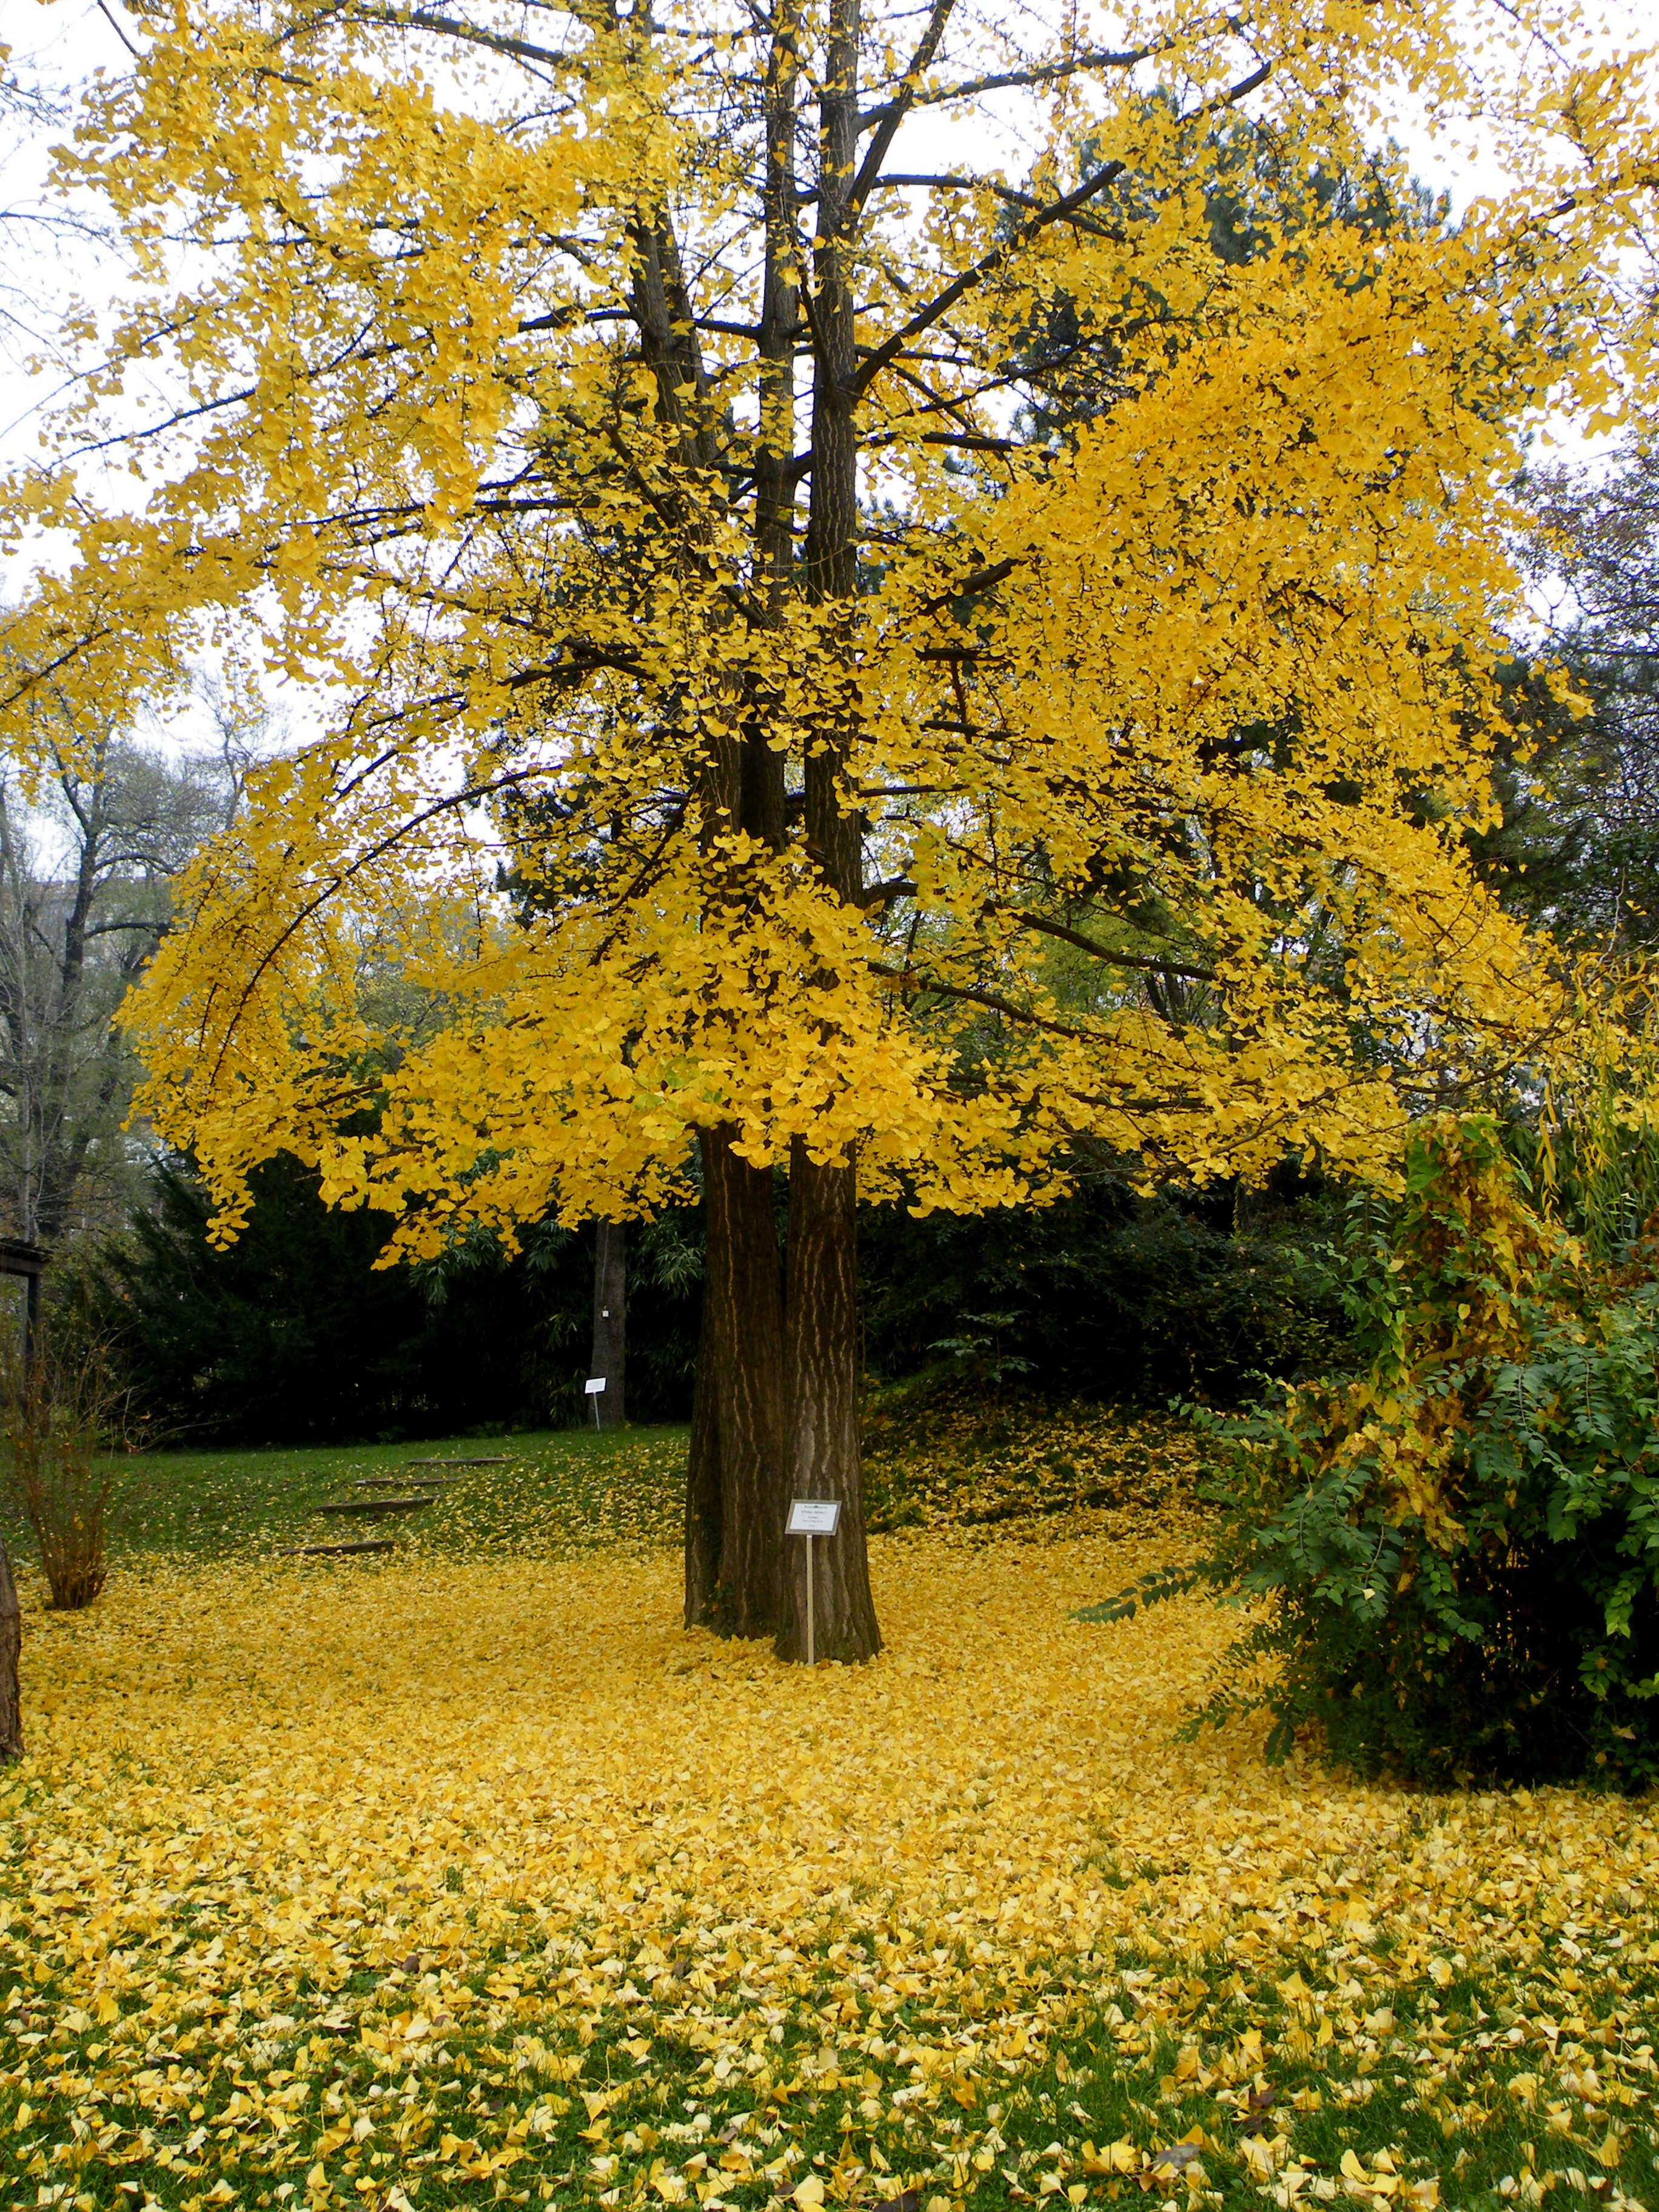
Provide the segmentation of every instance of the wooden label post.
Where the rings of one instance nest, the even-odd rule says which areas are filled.
[[[814,1540],[817,1535],[833,1536],[837,1531],[841,1504],[835,1500],[795,1499],[792,1503],[787,1524],[787,1534],[805,1538],[806,1544],[806,1662],[810,1668],[816,1664],[815,1643]]]

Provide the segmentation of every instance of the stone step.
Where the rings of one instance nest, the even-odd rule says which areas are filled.
[[[316,1544],[285,1548],[277,1554],[285,1557],[313,1556],[331,1557],[349,1556],[389,1553],[396,1549],[394,1540],[388,1538],[375,1538],[329,1544]]]
[[[313,1510],[320,1514],[369,1516],[413,1511],[434,1502],[434,1495],[429,1492],[416,1496],[328,1501],[319,1504]]]
[[[351,1486],[357,1489],[398,1489],[407,1479],[401,1475],[394,1478],[371,1478],[354,1479]],[[441,1487],[450,1486],[458,1479],[434,1476],[415,1478],[419,1486],[435,1495]]]

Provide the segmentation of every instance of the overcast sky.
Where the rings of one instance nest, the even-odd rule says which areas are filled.
[[[10,113],[0,120],[0,456],[10,461],[34,446],[30,416],[60,380],[50,373],[31,376],[24,366],[30,354],[51,349],[53,311],[67,295],[97,281],[97,263],[76,241],[38,220],[46,212],[42,193],[50,146],[64,135],[62,125]],[[93,0],[58,0],[58,5],[42,5],[40,0],[5,0],[3,29],[24,79],[39,77],[68,100],[76,85],[100,66],[118,70],[130,60],[109,18]],[[118,0],[112,0],[112,12],[118,17]]]

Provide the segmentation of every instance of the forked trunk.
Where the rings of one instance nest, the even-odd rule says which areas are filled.
[[[869,1581],[861,1485],[858,1383],[855,1168],[816,1165],[797,1139],[791,1163],[786,1315],[786,1372],[790,1430],[790,1496],[839,1502],[842,1510],[836,1534],[811,1540],[815,1656],[854,1662],[872,1657],[882,1646]],[[780,1657],[794,1661],[806,1658],[807,1539],[786,1538],[781,1609],[775,1646]]]
[[[705,1132],[702,1140],[708,1248],[703,1331],[699,1356],[700,1440],[700,1512],[707,1518],[709,1483],[706,1461],[712,1447],[719,1468],[719,1564],[712,1595],[702,1598],[702,1620],[726,1633],[749,1638],[772,1635],[778,1620],[785,1453],[782,1288],[770,1168],[757,1168],[733,1153],[730,1127]]]
[[[21,1720],[20,1665],[21,1650],[21,1609],[7,1547],[0,1541],[0,1764],[23,1757],[24,1747]]]

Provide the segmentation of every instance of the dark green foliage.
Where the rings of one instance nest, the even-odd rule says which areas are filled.
[[[430,1267],[375,1269],[387,1227],[381,1217],[325,1207],[311,1173],[284,1156],[258,1170],[250,1223],[234,1246],[217,1251],[207,1241],[209,1200],[184,1163],[164,1163],[155,1171],[152,1208],[137,1216],[127,1235],[87,1255],[58,1291],[117,1346],[134,1389],[136,1411],[163,1435],[182,1441],[278,1443],[428,1436],[580,1417],[592,1303],[592,1235],[538,1228],[511,1261],[489,1243],[464,1246]],[[630,1401],[639,1419],[683,1419],[689,1405],[701,1262],[681,1224],[671,1220],[641,1240],[631,1304]]]
[[[867,1365],[888,1380],[945,1364],[993,1388],[1014,1378],[1041,1395],[1162,1405],[1176,1394],[1234,1404],[1264,1375],[1298,1377],[1341,1358],[1346,1341],[1334,1279],[1318,1258],[1334,1224],[1327,1202],[1306,1196],[1276,1199],[1233,1192],[1144,1199],[1102,1177],[1054,1206],[966,1218],[940,1215],[917,1221],[896,1209],[869,1210],[861,1224]]]
[[[485,1238],[462,1244],[431,1267],[375,1270],[386,1226],[376,1215],[325,1209],[309,1173],[285,1158],[260,1170],[249,1226],[228,1250],[209,1246],[207,1198],[182,1162],[156,1169],[151,1204],[126,1232],[57,1270],[57,1297],[94,1337],[112,1339],[134,1387],[134,1419],[156,1437],[197,1443],[323,1443],[580,1420],[592,1310],[592,1232],[533,1228],[513,1261]],[[862,1221],[868,1369],[884,1380],[935,1370],[993,1389],[1018,1376],[1036,1395],[1162,1404],[1176,1393],[1235,1403],[1261,1374],[1303,1375],[1339,1356],[1341,1321],[1328,1275],[1308,1258],[1327,1224],[1319,1202],[1237,1194],[1148,1201],[1103,1178],[1058,1206],[966,1221],[866,1208]],[[702,1267],[701,1220],[695,1210],[632,1228],[629,1237],[629,1408],[635,1421],[684,1419],[690,1409]]]
[[[1184,126],[1194,173],[1204,173],[1206,225],[1211,249],[1220,264],[1238,267],[1297,238],[1342,228],[1352,233],[1356,249],[1353,284],[1371,281],[1363,246],[1378,235],[1427,235],[1449,223],[1449,203],[1411,177],[1392,143],[1351,169],[1310,168],[1297,147],[1272,127],[1234,114]],[[1089,303],[1062,292],[1053,295],[1018,337],[1013,358],[1030,398],[1018,420],[1021,435],[1057,444],[1109,411],[1125,394],[1122,363],[1126,342],[1150,327],[1164,327],[1171,351],[1183,343],[1182,319],[1163,295],[1148,289]],[[1145,222],[1165,191],[1132,169],[1093,199],[1093,218],[1109,226],[1116,216]],[[1087,137],[1074,149],[1077,177],[1096,170],[1106,149]],[[1179,104],[1164,89],[1148,94],[1148,109],[1174,112]],[[1012,236],[1022,217],[1011,207],[1000,220],[1004,234]]]
[[[1643,1243],[1611,1267],[1599,1263],[1529,1193],[1493,1121],[1444,1118],[1421,1133],[1411,1155],[1407,1199],[1387,1230],[1357,1229],[1348,1293],[1364,1364],[1339,1384],[1304,1386],[1260,1405],[1249,1418],[1210,1423],[1231,1453],[1226,1475],[1208,1493],[1223,1515],[1216,1544],[1196,1563],[1150,1577],[1103,1610],[1108,1616],[1194,1589],[1210,1589],[1253,1610],[1192,1726],[1266,1709],[1275,1757],[1312,1727],[1330,1755],[1366,1771],[1391,1769],[1436,1784],[1475,1774],[1530,1780],[1595,1779],[1632,1785],[1659,1779],[1659,1252]]]
[[[1555,696],[1538,667],[1516,662],[1502,672],[1505,723],[1498,732],[1493,760],[1494,790],[1502,814],[1497,823],[1470,832],[1468,840],[1477,869],[1509,911],[1566,943],[1607,942],[1650,946],[1659,933],[1659,755],[1632,709],[1632,695],[1617,663],[1595,659],[1569,639],[1561,647],[1577,702],[1589,703],[1587,714]]]
[[[1558,697],[1536,668],[1519,660],[1504,676],[1506,726],[1498,734],[1494,767],[1503,822],[1471,837],[1476,863],[1510,910],[1565,940],[1650,947],[1659,941],[1659,458],[1632,447],[1595,470],[1540,469],[1523,487],[1541,526],[1528,555],[1538,599],[1558,611],[1547,640],[1547,657],[1564,669],[1585,713]]]

